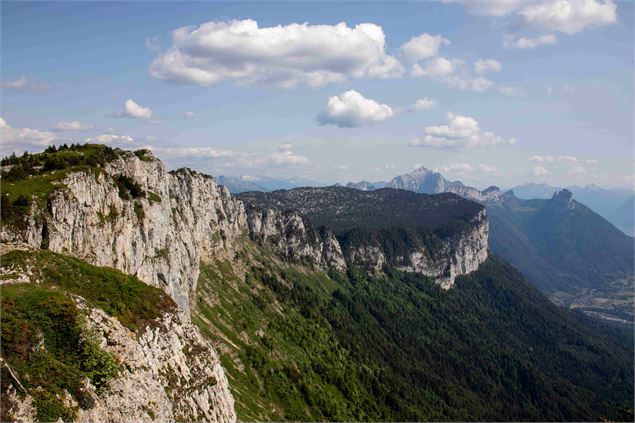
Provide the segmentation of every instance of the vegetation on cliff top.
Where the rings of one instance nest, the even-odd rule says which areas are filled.
[[[75,303],[71,295],[81,296],[90,307],[98,308],[115,317],[130,330],[139,331],[151,324],[165,312],[177,310],[174,302],[160,290],[113,269],[93,266],[74,258],[46,251],[21,251],[15,250],[0,256],[0,262],[5,280],[27,277],[31,283],[5,284],[0,292],[2,315],[0,338],[1,355],[33,400],[38,421],[56,421],[59,417],[66,422],[74,419],[79,408],[90,408],[94,398],[83,381],[88,378],[98,393],[107,388],[108,381],[118,373],[118,365],[115,356],[101,349],[86,326],[85,317]],[[19,396],[26,393],[3,364],[1,393],[5,402],[8,385],[13,385]],[[77,404],[75,406],[66,399],[66,391]],[[2,421],[8,421],[10,416],[2,414]],[[5,413],[8,404],[2,403]]]
[[[90,408],[93,401],[92,395],[83,380],[87,378],[98,391],[107,389],[108,381],[118,373],[115,356],[100,349],[87,330],[81,312],[67,293],[55,289],[28,284],[3,286],[0,296],[2,311],[0,352],[6,364],[2,366],[1,392],[6,401],[8,385],[12,385],[19,395],[25,395],[24,388],[32,398],[37,421],[55,421],[60,418],[65,421],[74,420],[78,407]],[[78,403],[76,407],[66,399],[66,392]],[[2,415],[2,421],[9,421],[10,416]],[[5,411],[7,404],[2,404]]]
[[[90,306],[100,308],[117,319],[125,326],[132,330],[139,330],[166,312],[176,310],[176,306],[172,299],[160,289],[147,285],[136,278],[111,268],[93,266],[78,259],[44,250],[30,251],[15,250],[0,256],[0,266],[8,276],[27,275],[31,282],[48,287],[56,287],[84,298]]]
[[[59,147],[51,146],[41,153],[31,154],[26,152],[20,156],[13,154],[1,160],[2,169],[1,176],[0,216],[3,223],[21,226],[24,218],[34,201],[39,210],[45,210],[48,198],[54,191],[65,188],[62,182],[69,173],[82,171],[97,174],[102,171],[105,164],[114,160],[124,154],[122,150],[99,144],[73,144],[69,146],[65,144]],[[129,177],[122,175],[115,175],[112,180],[118,188],[120,197],[125,200],[142,198],[146,195],[141,186]],[[147,150],[138,150],[133,153],[142,161],[153,161]],[[151,200],[156,202],[158,196],[154,195]],[[137,208],[141,207],[138,203]]]

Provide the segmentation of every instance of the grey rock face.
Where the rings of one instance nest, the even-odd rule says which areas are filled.
[[[106,421],[111,422],[134,421],[197,421],[230,422],[236,421],[233,398],[229,390],[228,382],[215,351],[202,337],[183,312],[165,315],[154,325],[138,336],[133,335],[114,318],[97,309],[90,309],[80,304],[87,316],[87,323],[104,350],[114,353],[123,364],[123,369],[104,395],[96,396],[95,404],[91,409],[79,411],[78,422]]]
[[[57,190],[48,202],[48,215],[40,216],[34,211],[30,217],[25,232],[10,233],[10,228],[3,228],[2,239],[20,241],[38,249],[44,240],[51,251],[75,256],[95,265],[112,267],[137,277],[148,284],[159,287],[171,295],[181,309],[188,312],[190,296],[194,291],[199,272],[199,260],[203,251],[212,251],[230,246],[233,239],[241,234],[245,227],[245,216],[242,203],[231,198],[227,189],[217,186],[212,178],[186,169],[175,172],[167,172],[159,160],[143,161],[131,153],[125,153],[122,157],[106,165],[102,173],[75,172],[68,175],[63,182],[65,189]],[[119,175],[130,177],[145,190],[145,197],[134,199],[122,199],[113,177]]]

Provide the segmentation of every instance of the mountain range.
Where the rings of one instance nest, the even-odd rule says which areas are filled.
[[[0,333],[2,412],[3,421],[155,421],[458,421],[566,421],[633,420],[633,333],[553,304],[502,257],[491,252],[488,207],[450,192],[430,195],[388,188],[368,192],[344,187],[303,188],[232,195],[211,177],[186,168],[170,171],[147,150],[126,151],[99,145],[76,145],[2,160],[0,295],[3,313]],[[583,207],[557,196],[552,207],[587,214]]]
[[[593,316],[633,325],[633,258],[634,254],[633,239],[617,229],[601,216],[574,199],[576,195],[566,189],[552,191],[548,199],[524,200],[516,197],[515,191],[503,192],[495,186],[481,191],[457,181],[448,181],[439,173],[422,167],[412,172],[395,177],[385,186],[429,194],[448,192],[485,204],[490,220],[490,248],[517,268],[536,286],[558,304],[581,309]],[[612,191],[591,187],[577,189],[586,198],[593,198],[594,193],[606,198],[628,198],[628,191]],[[539,185],[525,185],[520,189],[527,197],[536,194],[543,195],[554,187]]]
[[[635,194],[632,190],[622,189],[608,189],[600,187],[596,185],[588,185],[586,186],[567,186],[566,189],[573,193],[575,199],[593,210],[625,233],[631,236],[635,235],[635,205],[634,207]],[[521,199],[547,199],[551,197],[553,193],[564,188],[556,187],[546,184],[540,184],[528,183],[511,188],[515,195]]]

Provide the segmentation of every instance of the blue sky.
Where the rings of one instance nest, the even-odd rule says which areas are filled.
[[[301,176],[328,182],[387,179],[421,165],[442,171],[446,176],[483,187],[492,184],[507,186],[527,181],[548,182],[556,185],[594,183],[605,186],[633,186],[633,3],[589,0],[478,2],[447,0],[443,2],[310,3],[136,2],[127,3],[73,2],[1,2],[2,43],[1,154],[16,150],[38,151],[50,143],[100,141],[127,148],[151,147],[170,167],[187,166],[213,174],[240,175]]]

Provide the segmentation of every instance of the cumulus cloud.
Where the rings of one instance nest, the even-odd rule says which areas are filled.
[[[19,152],[24,151],[37,151],[41,150],[55,141],[60,139],[55,133],[31,128],[12,128],[4,119],[0,117],[0,153],[4,155],[15,151]]]
[[[489,131],[482,131],[478,123],[474,118],[448,112],[446,118],[448,123],[446,125],[430,126],[425,128],[426,135],[422,138],[417,138],[410,141],[409,145],[414,146],[426,147],[440,149],[460,149],[511,144],[516,144],[515,138],[505,139]]]
[[[503,43],[504,48],[520,49],[531,49],[547,45],[552,45],[556,44],[557,40],[555,35],[551,34],[547,34],[534,37],[519,37],[511,36],[504,38]]]
[[[478,59],[474,64],[474,70],[475,74],[479,75],[483,75],[487,73],[497,73],[501,71],[502,65],[497,61],[493,59]]]
[[[42,93],[51,91],[53,88],[51,85],[41,82],[34,81],[23,76],[15,81],[10,81],[2,82],[2,88],[16,91],[29,92],[37,92]]]
[[[231,80],[243,84],[267,83],[289,88],[301,84],[317,87],[351,78],[371,77],[378,78],[399,77],[404,71],[399,61],[386,53],[385,35],[381,26],[365,22],[350,28],[345,22],[334,25],[316,25],[293,23],[285,26],[261,27],[253,19],[203,23],[199,26],[180,27],[172,32],[172,46],[166,51],[158,55],[150,65],[151,76],[167,81],[209,86],[224,80]]]
[[[281,144],[277,151],[267,154],[249,153],[235,150],[219,149],[211,147],[195,147],[153,148],[154,152],[169,159],[205,159],[213,165],[219,167],[232,169],[241,168],[248,169],[278,167],[292,167],[306,165],[310,162],[308,158],[294,152],[292,144]]]
[[[393,116],[394,112],[391,107],[385,104],[381,104],[371,99],[366,98],[356,91],[350,90],[337,96],[333,96],[329,98],[326,108],[318,114],[317,119],[320,125],[334,124],[341,128],[353,128],[377,123],[385,120]]]
[[[150,108],[142,106],[137,103],[132,99],[128,99],[124,104],[123,111],[115,112],[113,116],[118,117],[136,118],[143,119],[152,119],[152,111]]]
[[[121,117],[125,117],[135,119],[152,119],[152,110],[148,107],[144,107],[139,104],[135,101],[130,98],[123,104],[123,111],[115,113],[115,116]]]
[[[434,36],[424,32],[423,34],[413,37],[401,46],[399,50],[405,61],[413,63],[436,56],[438,53],[439,49],[442,44],[450,44],[450,41],[439,35]]]
[[[189,120],[193,119],[195,115],[196,114],[190,111],[186,111],[185,113],[184,111],[183,117],[184,119]]]
[[[537,177],[546,176],[551,174],[545,167],[541,166],[534,166],[532,169],[532,174]]]
[[[87,138],[83,142],[89,143],[106,144],[123,145],[130,146],[136,143],[135,139],[132,137],[127,135],[105,134],[101,134],[96,136]]]
[[[514,97],[527,97],[527,94],[523,88],[518,86],[506,85],[500,85],[498,88],[499,93],[500,93],[507,96]]]
[[[558,31],[569,34],[576,33],[588,28],[612,24],[617,22],[616,6],[612,0],[596,1],[598,0],[559,0],[555,1],[548,1],[537,3],[532,3],[520,10],[518,13],[524,17],[525,22],[539,29],[550,31]]]
[[[484,77],[474,76],[464,61],[459,59],[449,59],[442,57],[436,57],[426,61],[421,64],[418,63],[412,66],[411,75],[415,77],[424,76],[438,80],[453,88],[478,92],[486,91],[494,82]]]
[[[423,98],[418,100],[411,106],[409,110],[412,111],[421,111],[430,109],[436,106],[437,105],[437,101],[433,99],[430,99],[426,97]]]
[[[521,18],[525,24],[533,28],[550,32],[558,31],[569,34],[576,33],[588,28],[612,24],[617,22],[616,4],[611,0],[491,0],[487,1],[475,0],[442,0],[446,3],[457,3],[463,5],[470,13],[494,17],[501,17],[511,15],[515,15]]]
[[[64,121],[56,123],[54,130],[59,131],[83,131],[92,129],[93,125],[89,124],[85,124],[78,121]]]
[[[297,154],[293,152],[293,148],[292,144],[283,144],[279,146],[278,151],[272,153],[267,157],[263,159],[265,163],[270,162],[276,165],[285,165],[294,166],[303,165],[307,164],[309,160],[305,157]]]

